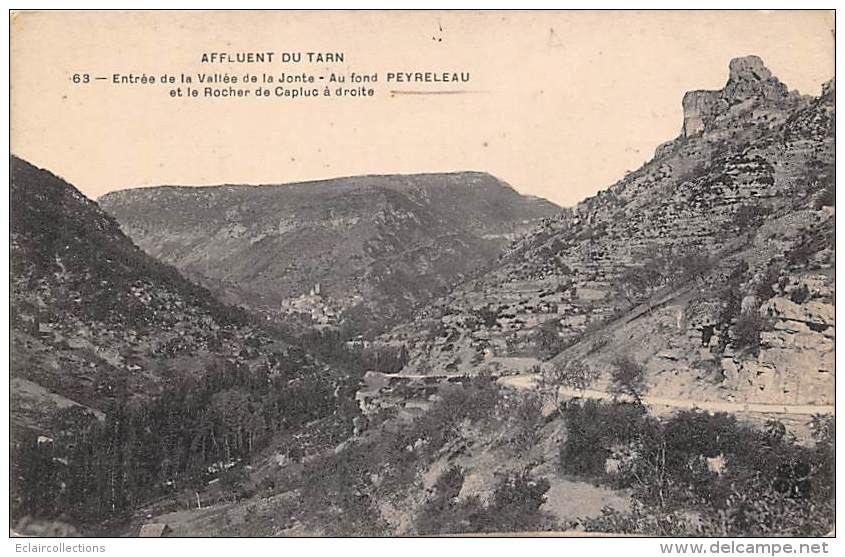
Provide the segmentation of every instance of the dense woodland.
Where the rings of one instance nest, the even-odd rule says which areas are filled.
[[[12,474],[16,479],[12,516],[31,516],[41,518],[67,517],[77,524],[90,524],[121,517],[155,495],[178,492],[187,488],[200,488],[218,473],[233,466],[245,464],[277,434],[333,413],[338,408],[330,385],[315,378],[301,378],[292,383],[284,377],[229,366],[225,369],[212,370],[201,378],[186,378],[154,399],[140,404],[129,404],[127,393],[111,406],[102,422],[79,407],[68,408],[55,416],[57,435],[53,438],[30,436],[17,442]]]

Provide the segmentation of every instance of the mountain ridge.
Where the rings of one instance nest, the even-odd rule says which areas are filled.
[[[102,205],[122,222],[123,229],[149,252],[173,264],[212,288],[228,289],[231,300],[273,316],[312,312],[311,324],[337,323],[348,312],[374,316],[375,321],[402,317],[436,293],[492,263],[500,247],[538,218],[557,213],[561,208],[545,200],[523,196],[512,187],[484,172],[456,172],[403,175],[370,175],[283,185],[138,188],[109,193],[100,198]],[[302,300],[314,288],[320,289],[321,300]],[[217,269],[205,264],[206,259],[218,264]]]

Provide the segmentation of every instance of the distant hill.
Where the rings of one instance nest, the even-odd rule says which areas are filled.
[[[146,252],[181,269],[229,301],[272,314],[296,314],[315,324],[337,323],[338,315],[357,316],[359,320],[381,322],[409,316],[411,310],[492,263],[502,247],[541,218],[555,214],[561,209],[546,200],[521,195],[504,183],[485,173],[466,172],[447,174],[364,176],[286,185],[140,188],[108,193],[99,199],[100,204],[119,221],[123,230]]]

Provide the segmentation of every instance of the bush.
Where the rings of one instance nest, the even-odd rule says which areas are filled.
[[[692,536],[698,534],[697,524],[692,523],[689,513],[677,512],[666,512],[656,513],[650,508],[635,500],[630,511],[621,511],[606,507],[602,511],[600,516],[587,519],[580,523],[573,526],[580,526],[587,532],[646,535],[645,536],[678,537]]]
[[[802,304],[809,300],[812,296],[806,284],[802,284],[799,288],[792,290],[789,297],[791,301],[797,304]]]
[[[640,303],[657,293],[662,288],[676,286],[686,281],[703,279],[713,265],[711,259],[700,246],[688,245],[680,247],[653,246],[641,255],[644,263],[626,268],[615,281],[614,289],[632,305]]]
[[[632,459],[618,480],[622,487],[629,488],[635,500],[630,512],[607,511],[600,517],[583,524],[588,531],[604,531],[656,535],[689,536],[769,536],[773,535],[816,536],[826,533],[833,525],[833,451],[828,441],[832,439],[831,420],[818,419],[812,424],[817,435],[816,447],[810,448],[795,444],[785,433],[782,425],[771,420],[763,430],[741,424],[732,416],[694,411],[679,413],[664,422],[646,417],[637,421],[637,431],[629,435]],[[607,447],[607,439],[597,430],[595,447]],[[711,469],[707,459],[718,459],[724,464],[717,470]],[[599,413],[582,418],[597,418]]]
[[[767,266],[766,270],[761,279],[755,286],[755,293],[761,302],[770,299],[774,293],[774,288],[779,282],[782,269],[782,264],[778,262],[772,262]]]
[[[733,329],[734,333],[734,348],[747,350],[753,354],[759,353],[760,345],[760,333],[763,329],[763,321],[757,311],[742,313],[737,319]]]
[[[641,405],[624,403],[601,404],[592,399],[579,404],[568,403],[564,412],[567,431],[566,438],[560,449],[560,465],[563,472],[594,478],[602,478],[605,474],[605,461],[610,455],[610,449],[615,445],[633,442],[643,430],[642,423],[645,416],[645,410]]]
[[[560,410],[560,387],[575,389],[582,392],[591,386],[598,375],[598,371],[590,367],[579,360],[575,359],[565,363],[560,360],[555,361],[543,371],[538,384],[538,388],[544,398],[554,404]]]
[[[638,266],[628,267],[620,276],[616,282],[616,290],[631,304],[636,304],[649,296],[662,282],[662,278],[658,270],[652,265],[644,265]]]
[[[818,210],[825,206],[829,206],[831,207],[835,206],[835,182],[831,181],[827,181],[825,187],[817,193],[814,202],[814,209]]]
[[[794,267],[803,267],[807,265],[816,252],[811,242],[806,241],[802,240],[786,254],[786,259],[789,264]]]
[[[544,529],[551,521],[539,510],[546,499],[545,494],[550,486],[547,479],[530,479],[526,471],[518,474],[512,474],[502,478],[494,494],[487,513],[486,530],[490,532],[510,532],[531,531]]]
[[[496,325],[498,317],[498,310],[493,308],[488,305],[473,311],[473,315],[477,318],[478,322],[482,324],[488,329],[493,327]]]
[[[461,501],[457,499],[463,485],[464,475],[462,470],[453,466],[444,472],[438,479],[433,489],[434,494],[427,502],[414,523],[419,534],[428,535],[463,533],[536,531],[553,528],[553,520],[540,510],[550,483],[546,479],[532,480],[526,472],[505,475],[500,479],[487,507],[474,495]]]
[[[746,204],[740,206],[736,211],[733,218],[730,222],[740,230],[756,227],[760,225],[771,211],[769,208],[763,206]]]
[[[366,445],[353,445],[338,454],[332,453],[308,463],[304,471],[301,491],[302,497],[302,508],[308,513],[301,518],[305,521],[313,521],[315,527],[323,529],[329,536],[371,536],[384,535],[386,528],[372,496],[374,488],[370,480],[372,467],[371,458],[371,448]]]
[[[537,444],[540,429],[544,422],[542,414],[542,402],[541,397],[534,393],[530,393],[519,397],[515,404],[505,410],[514,426],[515,431],[512,440],[514,450],[521,454],[529,450]]]
[[[538,356],[542,359],[548,359],[553,357],[559,353],[564,347],[564,343],[559,334],[558,327],[558,319],[552,319],[542,322],[537,329],[533,339],[537,350]]]

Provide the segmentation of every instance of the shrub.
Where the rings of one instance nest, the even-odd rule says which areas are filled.
[[[645,410],[641,405],[625,403],[601,404],[592,399],[579,404],[568,404],[564,412],[567,431],[566,438],[560,449],[560,465],[563,472],[595,478],[602,478],[605,473],[605,462],[610,454],[610,448],[615,445],[633,442],[643,430],[642,423],[645,416]]]
[[[826,533],[833,525],[833,452],[827,440],[832,439],[831,420],[814,419],[813,427],[817,434],[816,447],[810,448],[795,444],[780,423],[770,421],[763,430],[738,423],[733,416],[691,411],[681,412],[663,422],[646,417],[637,421],[637,431],[629,435],[632,458],[619,481],[621,485],[630,489],[634,499],[633,509],[627,512],[607,511],[599,518],[584,522],[587,530],[675,536],[769,536],[773,535],[816,536]],[[593,428],[594,447],[607,447],[608,440],[598,428]],[[707,458],[718,458],[725,464],[717,471],[709,468]],[[585,423],[602,415],[598,411],[582,417],[577,423]]]
[[[774,293],[774,288],[778,283],[782,268],[782,264],[778,262],[773,262],[768,265],[764,274],[759,282],[755,286],[755,293],[761,301],[764,301],[770,299]]]
[[[487,514],[486,529],[492,532],[512,532],[541,530],[548,524],[549,520],[539,509],[546,500],[545,494],[550,486],[547,479],[531,479],[526,471],[516,474],[511,474],[502,478],[492,498]]]
[[[631,304],[636,304],[649,296],[654,289],[660,285],[662,278],[656,268],[650,265],[628,267],[620,276],[616,282],[616,290]]]
[[[795,267],[801,267],[806,266],[811,258],[816,253],[811,243],[806,241],[802,241],[800,243],[787,252],[786,257],[788,263]]]
[[[741,230],[756,227],[760,225],[771,210],[763,206],[746,204],[740,206],[736,211],[732,220],[733,226]]]
[[[687,512],[664,512],[656,513],[650,508],[635,500],[630,511],[622,511],[606,507],[602,511],[600,516],[587,519],[575,526],[580,526],[587,532],[593,532],[627,534],[668,537],[682,537],[696,535],[698,531]]]
[[[734,346],[738,349],[744,349],[754,354],[760,351],[760,333],[763,328],[763,321],[758,313],[755,311],[743,313],[738,317],[733,328],[734,334]]]
[[[680,274],[679,278],[683,280],[698,279],[702,277],[710,268],[712,264],[709,257],[701,251],[688,251],[677,257],[677,264]]]
[[[426,503],[415,522],[417,532],[424,535],[464,533],[537,531],[553,527],[553,520],[540,510],[549,487],[547,479],[531,479],[526,472],[508,474],[501,477],[487,507],[483,506],[477,496],[471,496],[459,502],[457,498],[464,481],[463,470],[453,466],[439,477],[433,489],[434,493]]]
[[[332,453],[308,463],[305,468],[301,491],[302,497],[302,508],[308,512],[302,519],[306,521],[313,520],[315,525],[325,530],[327,535],[344,536],[354,535],[359,536],[383,535],[386,527],[372,497],[373,487],[370,480],[371,464],[371,447],[362,444],[352,446],[338,454]]]
[[[227,497],[234,501],[241,500],[250,497],[253,493],[253,489],[249,484],[249,478],[245,470],[241,467],[237,466],[224,471],[220,475],[220,485]]]
[[[661,461],[660,475],[668,480],[663,485],[662,499],[656,490],[657,484],[638,474],[643,481],[634,486],[640,499],[650,504],[695,505],[717,510],[728,508],[741,485],[760,494],[766,491],[799,499],[806,498],[812,490],[813,461],[818,459],[813,452],[786,439],[780,429],[769,424],[764,431],[738,423],[735,417],[720,413],[713,415],[696,411],[679,413],[664,423],[650,435],[640,438],[645,442],[641,456],[660,453]],[[721,473],[710,470],[704,465],[704,459],[718,457],[726,463]],[[821,484],[828,480],[821,478]]]
[[[802,304],[809,300],[812,296],[806,284],[802,284],[800,287],[791,291],[789,296],[791,301],[797,304]]]
[[[498,311],[492,308],[488,305],[478,309],[473,312],[474,316],[479,320],[477,321],[489,329],[495,326],[498,318]]]
[[[423,535],[432,534],[453,533],[457,531],[452,529],[464,521],[459,515],[467,508],[462,508],[456,501],[464,482],[464,474],[462,469],[456,466],[452,466],[440,475],[433,488],[434,495],[429,499],[416,519],[416,530]]]
[[[534,340],[539,356],[544,359],[550,358],[558,354],[563,348],[563,342],[559,335],[558,328],[558,324],[556,319],[552,319],[543,322],[538,328],[534,336]]]
[[[530,393],[524,396],[520,396],[513,407],[506,409],[509,416],[514,425],[515,432],[512,441],[514,449],[520,453],[530,450],[538,442],[539,429],[543,426],[542,405],[541,397],[534,393]]]

